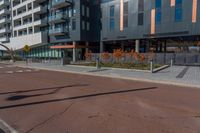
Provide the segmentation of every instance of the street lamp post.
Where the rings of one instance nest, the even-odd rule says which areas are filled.
[[[11,58],[11,61],[12,59],[14,63],[15,61],[13,51],[6,46],[1,43],[0,42],[0,46],[4,47],[8,52],[10,54]]]

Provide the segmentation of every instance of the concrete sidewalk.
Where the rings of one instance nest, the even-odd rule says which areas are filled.
[[[27,66],[22,62],[18,62],[13,65],[16,65],[22,67],[27,67],[40,69],[56,71],[74,73],[90,75],[117,78],[133,80],[140,81],[152,82],[165,84],[182,86],[189,87],[193,87],[200,88],[200,67],[196,67],[176,66],[170,67],[160,71],[156,73],[150,73],[147,71],[140,71],[125,69],[107,68],[103,68],[97,71],[95,67],[80,66],[68,65],[62,66],[57,64],[39,63],[31,63]]]

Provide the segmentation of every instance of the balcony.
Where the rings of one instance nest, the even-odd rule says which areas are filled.
[[[42,27],[42,26],[46,26],[48,23],[47,24],[47,20],[48,22],[47,17],[37,20],[36,19],[34,25],[38,25]]]
[[[2,9],[4,10],[0,10],[0,15],[6,15],[11,13],[11,11],[7,9]]]
[[[0,19],[0,24],[9,23],[10,23],[11,20],[7,18],[2,18],[4,19]]]
[[[10,1],[6,0],[0,0],[0,8],[2,6],[6,6],[10,5]]]
[[[48,9],[48,7],[46,6],[40,6],[39,8],[39,12],[37,13],[42,14],[47,13]]]
[[[0,34],[4,33],[11,32],[11,29],[7,28],[2,28],[4,29],[0,29]]]
[[[49,35],[54,36],[65,35],[70,31],[68,29],[61,27],[60,28],[50,29],[49,31]]]
[[[8,42],[9,40],[9,38],[7,37],[1,37],[0,40],[0,42]]]
[[[37,3],[42,3],[46,1],[47,0],[36,0]]]
[[[55,9],[66,7],[71,5],[72,4],[72,0],[53,0],[52,3],[52,7]]]
[[[50,16],[49,19],[49,23],[60,23],[65,22],[70,18],[65,14],[56,14],[58,15]]]

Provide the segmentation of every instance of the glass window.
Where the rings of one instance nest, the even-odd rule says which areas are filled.
[[[115,10],[115,9],[114,5],[112,6],[110,6],[110,30],[114,30],[115,26],[115,18],[114,20],[115,12],[114,14]]]
[[[160,0],[156,0],[155,6],[156,8],[156,13],[155,20],[156,24],[160,24],[161,23],[162,11],[161,13],[162,1]]]
[[[143,25],[143,21],[144,13],[139,13],[138,16],[138,25]]]
[[[82,30],[85,30],[85,21],[82,21]]]
[[[86,15],[85,14],[85,7],[86,6],[82,5],[82,16]]]
[[[128,2],[124,2],[124,27],[128,27]]]
[[[176,0],[175,7],[175,22],[181,22],[182,20],[182,0]]]
[[[72,30],[76,30],[76,19],[73,19],[72,22]]]

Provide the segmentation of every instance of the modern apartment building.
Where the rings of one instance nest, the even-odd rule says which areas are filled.
[[[67,56],[75,61],[77,57],[81,60],[86,50],[87,51],[90,46],[95,50],[95,47],[98,47],[98,43],[100,40],[100,4],[95,0],[12,0],[8,5],[11,10],[11,16],[7,15],[6,18],[8,18],[10,23],[12,28],[11,35],[10,39],[5,44],[2,40],[1,42],[13,49],[18,51],[17,53],[24,56],[23,50],[22,50],[25,45],[29,45],[31,47],[31,51],[26,56],[31,57],[41,57],[45,58],[50,57],[55,58],[59,58],[63,56]],[[2,16],[3,20],[6,17]]]
[[[11,13],[10,0],[1,0],[0,3],[0,42],[4,43],[9,42],[9,40],[11,36]]]
[[[151,47],[155,48],[157,52],[161,52],[166,51],[166,46],[177,46],[183,47],[189,45],[194,45],[200,38],[200,0],[102,0],[101,6],[102,16],[102,24],[101,39],[104,43],[104,51],[110,51],[114,49],[120,47],[128,51],[133,48],[137,51],[148,51]]]

